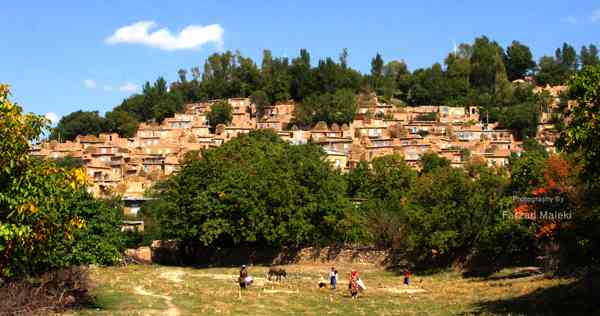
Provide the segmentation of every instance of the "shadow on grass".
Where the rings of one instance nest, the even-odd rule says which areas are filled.
[[[468,315],[577,315],[600,315],[600,294],[592,283],[598,283],[590,280],[581,280],[570,284],[560,285],[551,288],[539,289],[529,294],[511,299],[503,299],[491,301],[485,301],[480,303],[475,306],[475,310],[468,313]]]

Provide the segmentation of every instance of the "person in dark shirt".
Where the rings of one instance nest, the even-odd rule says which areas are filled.
[[[239,280],[238,278],[240,288],[243,289],[247,288],[246,287],[246,277],[248,276],[248,272],[246,266],[247,265],[242,265],[242,266],[239,273]]]

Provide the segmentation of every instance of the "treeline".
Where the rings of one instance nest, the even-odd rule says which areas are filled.
[[[443,64],[435,63],[431,67],[409,70],[406,62],[394,60],[386,63],[379,53],[371,61],[371,71],[365,75],[347,65],[348,52],[345,48],[337,58],[326,57],[314,63],[308,51],[302,48],[296,58],[273,57],[271,51],[264,50],[261,65],[237,52],[214,53],[206,60],[202,70],[195,66],[189,71],[182,69],[178,71],[179,79],[169,85],[162,77],[152,83],[146,82],[141,93],[129,97],[102,118],[95,112],[75,112],[62,118],[50,138],[73,139],[77,134],[96,133],[100,131],[116,132],[124,136],[132,136],[139,122],[158,122],[182,110],[184,103],[236,97],[251,97],[261,108],[274,103],[292,100],[298,103],[295,125],[302,127],[312,126],[320,121],[342,124],[350,122],[354,117],[357,100],[349,96],[362,92],[374,92],[383,99],[399,106],[441,104],[455,106],[478,105],[489,113],[490,122],[501,121],[507,128],[514,128],[519,135],[525,133],[521,127],[525,121],[528,129],[533,116],[537,113],[530,86],[515,87],[510,81],[531,76],[538,85],[561,85],[573,74],[586,66],[598,64],[599,60],[597,48],[594,44],[582,47],[579,54],[567,43],[556,50],[554,56],[544,56],[536,64],[529,47],[515,40],[506,48],[484,36],[478,38],[471,44],[461,44],[445,58]],[[90,120],[90,125],[81,124]]]

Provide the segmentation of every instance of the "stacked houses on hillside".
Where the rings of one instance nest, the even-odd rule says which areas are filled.
[[[456,167],[461,167],[469,157],[478,157],[491,165],[505,166],[510,156],[522,152],[522,143],[515,140],[510,130],[498,129],[496,125],[482,123],[477,107],[422,106],[416,107],[397,107],[380,101],[374,96],[361,96],[358,110],[354,121],[343,125],[319,123],[309,130],[301,130],[292,125],[295,103],[280,103],[266,108],[262,116],[257,116],[255,106],[246,98],[228,99],[233,109],[233,119],[229,125],[217,127],[215,131],[210,131],[206,115],[215,101],[188,104],[185,111],[165,120],[160,124],[141,124],[133,138],[121,138],[118,134],[80,135],[75,140],[62,143],[51,141],[33,146],[31,155],[52,159],[71,157],[82,161],[93,184],[90,189],[97,197],[114,193],[122,195],[126,200],[143,198],[144,193],[155,182],[176,172],[187,153],[218,146],[241,134],[257,129],[273,129],[283,139],[293,144],[316,143],[324,149],[331,164],[343,171],[349,170],[363,160],[370,161],[375,158],[391,154],[400,154],[412,167],[419,168],[420,157],[427,152],[434,152],[446,158]],[[552,129],[552,119],[558,108],[558,94],[565,88],[561,87],[536,88],[536,92],[547,91],[554,99],[551,107],[542,111],[538,131],[538,140],[552,152],[556,135]]]

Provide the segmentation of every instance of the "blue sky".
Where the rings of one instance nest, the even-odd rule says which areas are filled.
[[[169,82],[177,79],[177,69],[202,65],[206,57],[219,49],[237,50],[259,62],[263,48],[271,49],[275,56],[295,56],[300,48],[308,48],[314,64],[318,58],[338,55],[342,48],[349,48],[349,64],[363,72],[369,70],[371,58],[379,51],[385,60],[404,59],[411,69],[428,66],[443,59],[456,43],[471,42],[476,36],[485,35],[505,45],[516,39],[530,46],[536,58],[551,53],[566,40],[577,48],[590,43],[600,44],[600,1],[540,1],[534,0],[474,1],[259,1],[158,1],[4,1],[0,10],[2,52],[0,56],[0,81],[12,84],[13,98],[29,111],[41,114],[54,113],[59,117],[79,109],[108,111],[145,82],[163,75]],[[169,32],[152,33],[165,27]]]

